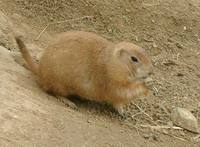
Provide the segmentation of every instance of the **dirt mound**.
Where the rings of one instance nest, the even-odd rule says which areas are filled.
[[[198,118],[200,118],[200,59],[200,53],[199,49],[200,43],[200,2],[196,0],[189,1],[185,0],[182,1],[176,0],[171,1],[167,0],[155,0],[151,2],[147,0],[133,0],[135,1],[121,0],[116,1],[110,0],[73,0],[68,1],[62,0],[11,0],[1,0],[0,4],[3,12],[11,17],[13,21],[19,24],[23,23],[27,24],[33,28],[30,32],[24,35],[27,40],[35,40],[47,24],[63,21],[64,22],[48,26],[37,42],[37,43],[44,47],[51,34],[71,30],[83,30],[96,32],[109,39],[114,41],[125,40],[133,42],[144,47],[151,56],[154,64],[154,83],[151,90],[152,92],[148,97],[135,99],[135,104],[128,105],[126,109],[129,117],[123,123],[130,128],[139,124],[162,125],[167,125],[171,123],[170,119],[168,115],[174,107],[178,106],[187,108]],[[110,109],[103,105],[94,104],[90,102],[78,102],[81,112],[88,115],[94,114],[98,116],[103,114],[104,117],[110,117],[115,120],[121,122],[121,118],[109,111]],[[186,131],[169,131],[167,134],[190,140],[194,135]],[[84,16],[93,16],[93,19],[87,19],[69,20],[83,17]],[[20,20],[17,16],[21,15]]]

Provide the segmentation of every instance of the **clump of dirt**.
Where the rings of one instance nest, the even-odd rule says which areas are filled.
[[[189,1],[185,0],[181,1],[177,0],[156,0],[152,1],[144,0],[120,0],[116,1],[110,0],[104,0],[100,1],[96,0],[48,0],[2,0],[4,12],[11,15],[17,13],[25,17],[24,22],[35,27],[39,34],[47,24],[78,18],[85,16],[94,16],[90,19],[72,20],[57,24],[51,25],[45,31],[51,34],[71,30],[83,30],[96,32],[113,41],[123,41],[121,40],[131,41],[145,48],[152,58],[154,66],[154,73],[153,77],[154,81],[151,88],[151,93],[148,97],[136,99],[134,104],[128,105],[126,109],[129,117],[126,120],[126,124],[130,127],[137,124],[165,125],[170,123],[169,113],[175,106],[185,107],[194,113],[197,118],[200,118],[200,71],[200,53],[199,49],[200,43],[200,2],[196,0]],[[98,110],[82,111],[90,114],[93,113],[97,114],[102,113],[115,118],[114,114],[104,110],[104,106],[100,106]],[[87,102],[89,106],[86,104],[80,105],[82,110],[88,110],[94,103]],[[187,139],[193,135],[187,132],[183,132],[183,137]],[[41,36],[39,43],[43,37]],[[31,36],[35,38],[38,36]],[[141,110],[146,112],[141,112]]]

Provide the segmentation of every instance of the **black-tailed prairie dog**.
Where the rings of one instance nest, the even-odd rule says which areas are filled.
[[[123,106],[128,103],[136,97],[147,94],[147,88],[145,84],[145,80],[152,71],[152,64],[144,49],[132,43],[126,42],[113,43],[94,33],[81,31],[71,31],[57,35],[44,52],[38,64],[33,60],[24,44],[19,37],[16,37],[16,41],[23,56],[29,67],[29,69],[39,77],[39,84],[45,91],[50,92],[56,96],[62,97],[66,97],[70,95],[76,95],[93,101],[106,102],[113,105],[116,110],[122,115],[124,111]]]

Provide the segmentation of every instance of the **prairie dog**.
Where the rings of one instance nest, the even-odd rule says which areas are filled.
[[[53,41],[49,45],[44,52],[38,64],[33,60],[23,42],[19,37],[15,37],[16,41],[21,52],[31,71],[39,77],[39,84],[46,92],[50,92],[57,96],[66,97],[70,95],[77,95],[93,101],[106,102],[113,105],[116,110],[121,114],[124,114],[123,106],[135,98],[141,95],[146,95],[148,90],[144,81],[152,71],[152,64],[144,49],[132,43],[126,42],[113,43],[94,33],[81,31],[72,31],[58,34]]]

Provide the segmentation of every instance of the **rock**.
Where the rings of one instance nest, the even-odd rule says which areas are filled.
[[[176,108],[175,107],[171,113],[171,118],[172,122],[176,125],[192,132],[199,133],[198,122],[197,120],[189,110],[183,108],[177,107]]]

